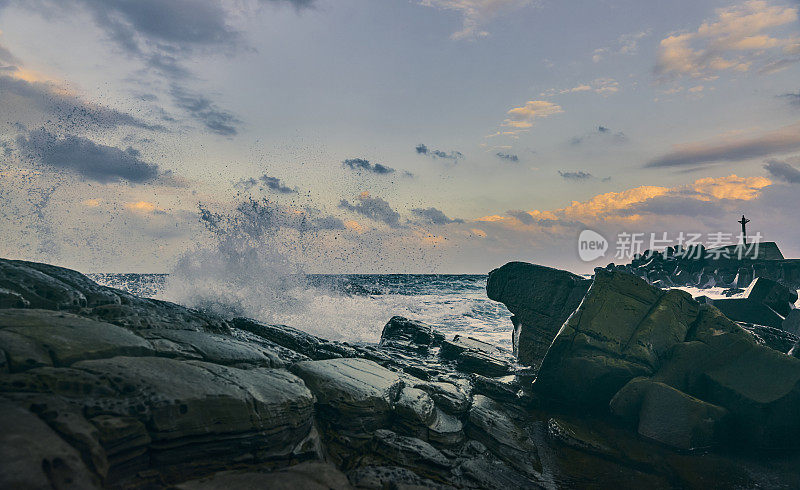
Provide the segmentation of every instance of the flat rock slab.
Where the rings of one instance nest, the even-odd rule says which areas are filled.
[[[142,406],[149,412],[148,423],[154,440],[172,440],[207,434],[244,433],[251,431],[269,431],[278,447],[286,449],[307,434],[311,422],[313,399],[311,393],[299,378],[285,371],[260,368],[245,370],[196,361],[180,361],[171,359],[150,357],[118,357],[110,359],[78,362],[73,367],[110,380],[122,397],[103,401],[105,411],[122,415],[129,414],[134,406]]]
[[[269,367],[283,367],[284,365],[277,355],[257,345],[236,340],[228,336],[197,331],[166,329],[155,329],[145,331],[141,334],[152,341],[165,340],[179,345],[178,353],[182,351],[199,355],[203,360],[214,363],[227,365],[242,364],[251,364]],[[154,342],[154,346],[160,346],[165,344]],[[164,349],[165,353],[170,353],[169,349]]]
[[[142,356],[153,355],[154,351],[149,342],[126,329],[107,323],[96,321],[65,312],[33,309],[8,309],[0,311],[0,345],[7,353],[12,371],[44,365],[68,366],[77,361],[90,359],[107,358],[115,356]]]
[[[373,361],[357,358],[346,358],[315,361],[308,361],[297,363],[291,367],[291,371],[304,380],[309,389],[313,392],[319,406],[330,409],[329,414],[332,418],[328,421],[340,427],[360,431],[372,431],[384,425],[403,384],[398,374],[382,367]]]

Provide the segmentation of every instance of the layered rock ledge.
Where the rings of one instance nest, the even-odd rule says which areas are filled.
[[[0,488],[410,488],[515,488],[611,486],[666,488],[800,486],[797,468],[798,360],[771,347],[715,309],[681,293],[661,291],[628,274],[601,272],[591,282],[562,271],[516,263],[505,279],[495,271],[490,279],[490,296],[505,301],[516,317],[517,352],[529,351],[535,367],[521,366],[510,352],[465,336],[447,338],[430,325],[399,317],[389,319],[378,346],[329,341],[287,326],[263,324],[247,318],[226,318],[164,302],[141,298],[97,284],[77,272],[49,265],[0,259]],[[784,447],[764,460],[762,447]]]

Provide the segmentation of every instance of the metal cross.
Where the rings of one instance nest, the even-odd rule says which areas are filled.
[[[746,219],[744,215],[743,214],[741,219],[737,222],[740,223],[742,227],[742,238],[743,244],[746,244],[746,240],[747,236],[746,231],[746,224],[750,222],[750,220]]]

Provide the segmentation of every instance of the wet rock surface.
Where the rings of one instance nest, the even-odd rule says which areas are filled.
[[[222,318],[168,303],[141,299],[94,283],[77,272],[43,264],[0,260],[0,469],[2,488],[333,488],[538,488],[599,486],[677,488],[800,486],[797,468],[799,360],[780,351],[795,339],[757,324],[746,330],[709,305],[702,305],[680,292],[663,292],[619,271],[599,273],[592,284],[561,270],[515,265],[508,268],[512,283],[500,284],[504,273],[493,272],[493,293],[515,304],[519,337],[530,326],[538,329],[529,346],[554,345],[545,353],[529,349],[542,363],[541,369],[519,366],[510,352],[465,335],[447,339],[432,326],[399,317],[389,319],[378,346],[329,341],[286,326],[264,324],[244,318]],[[786,300],[772,288],[764,288],[763,303]],[[764,460],[754,447],[784,447]],[[547,295],[541,284],[551,284],[558,293]]]

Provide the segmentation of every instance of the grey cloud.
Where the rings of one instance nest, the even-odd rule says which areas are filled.
[[[0,105],[6,108],[17,106],[15,97],[25,102],[21,109],[28,112],[35,110],[44,114],[47,119],[57,119],[62,125],[81,128],[92,127],[103,129],[113,129],[124,126],[156,131],[167,131],[163,125],[149,123],[137,117],[103,106],[88,103],[77,97],[55,92],[50,85],[38,82],[31,82],[7,76],[0,76]]]
[[[499,152],[495,154],[500,159],[512,162],[516,162],[515,163],[519,161],[519,159],[518,155],[514,154],[507,153],[501,152]]]
[[[260,184],[265,188],[283,194],[287,194],[298,193],[298,189],[289,187],[280,181],[281,179],[264,174],[257,179],[252,177],[247,179],[241,180],[234,184],[234,187],[239,188],[244,190],[248,190],[253,188]]]
[[[340,200],[339,208],[360,214],[375,221],[383,222],[393,228],[401,228],[400,219],[400,214],[392,208],[388,202],[378,197],[374,197],[364,194],[358,197],[357,204],[352,204],[346,200]]]
[[[775,160],[770,160],[765,163],[764,168],[771,176],[789,183],[800,183],[800,170],[786,162]]]
[[[233,136],[237,134],[237,127],[241,121],[233,114],[224,110],[220,109],[208,98],[200,94],[195,93],[179,85],[173,85],[170,92],[176,105],[187,112],[194,118],[203,124],[211,132],[224,136]]]
[[[583,135],[574,137],[570,141],[571,146],[577,146],[590,141],[594,140],[618,144],[626,143],[628,140],[627,136],[621,131],[614,131],[606,126],[598,125],[596,129]]]
[[[249,190],[258,185],[258,180],[252,177],[241,180],[233,184],[235,188],[238,188],[244,190]]]
[[[591,179],[594,179],[594,176],[590,173],[583,171],[563,171],[559,170],[558,172],[561,177],[567,180],[583,181]]]
[[[796,63],[800,62],[800,57],[791,57],[787,58],[783,58],[771,61],[767,63],[758,70],[758,74],[767,75],[781,71]]]
[[[272,190],[280,193],[285,194],[298,193],[297,189],[289,187],[283,184],[279,178],[263,175],[258,179],[263,182],[266,187]]]
[[[800,91],[796,92],[798,93],[789,93],[783,94],[779,96],[788,100],[790,104],[798,106],[800,106]]]
[[[434,159],[442,159],[451,160],[456,163],[458,160],[463,158],[463,154],[461,152],[453,150],[454,151],[447,152],[440,150],[430,149],[427,145],[420,143],[415,148],[416,153],[422,155],[428,156]]]
[[[645,164],[646,168],[681,167],[697,167],[725,161],[730,162],[735,162],[777,154],[786,153],[800,149],[800,122],[772,131],[768,132],[756,137],[688,145],[658,157]]]
[[[343,166],[347,167],[353,170],[361,171],[365,171],[377,174],[387,174],[394,173],[396,169],[377,163],[373,164],[368,160],[361,158],[354,158],[350,159],[347,159],[342,162]]]
[[[136,1],[118,0],[74,0],[68,1],[40,0],[35,2],[21,1],[8,2],[50,15],[55,10],[65,13],[73,12],[78,7],[90,13],[99,27],[106,31],[109,39],[125,50],[137,54],[150,50],[157,50],[178,52],[210,46],[231,46],[241,42],[241,34],[231,26],[231,10],[226,9],[227,3],[219,0],[140,0]],[[292,5],[297,8],[312,7],[314,0],[258,0],[261,5],[282,3]]]
[[[6,5],[13,5],[39,12],[44,16],[60,15],[65,16],[81,11],[89,13],[111,41],[130,56],[140,59],[149,70],[171,81],[174,85],[171,93],[174,103],[212,132],[226,136],[234,136],[240,123],[236,116],[216,106],[209,96],[193,93],[185,86],[185,82],[193,77],[192,73],[181,61],[197,51],[232,50],[242,46],[242,35],[233,27],[231,3],[220,0],[140,0],[136,1],[118,0],[44,0],[33,1],[13,0],[0,3],[0,8]],[[268,5],[287,4],[299,9],[312,7],[315,0],[259,0],[256,4],[235,4],[235,8],[248,8]],[[179,81],[184,85],[175,87]]]
[[[535,223],[536,221],[531,214],[525,211],[521,210],[507,210],[507,215],[515,218],[522,223],[526,225],[530,225]]]
[[[158,166],[141,160],[139,151],[129,147],[124,150],[114,147],[96,143],[86,138],[70,135],[59,137],[43,129],[29,131],[27,136],[19,135],[16,144],[22,157],[33,162],[58,169],[73,170],[88,179],[103,183],[124,180],[134,183],[142,183],[154,181],[159,175]]]
[[[416,208],[411,210],[412,214],[419,218],[421,222],[437,225],[441,225],[455,223],[463,223],[463,219],[453,218],[449,218],[445,213],[438,209],[433,207],[426,208]]]
[[[148,56],[146,60],[146,63],[148,67],[156,71],[163,76],[172,79],[186,79],[191,77],[191,72],[180,64],[180,62],[173,56],[163,53],[155,53]]]

